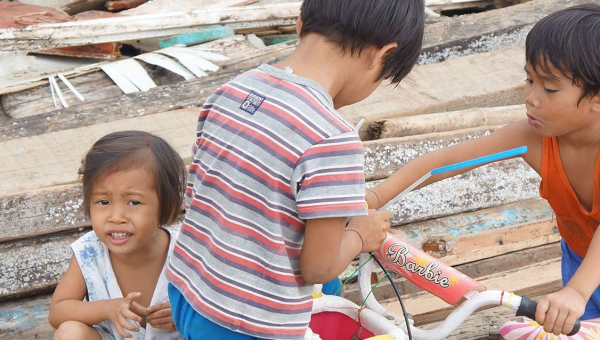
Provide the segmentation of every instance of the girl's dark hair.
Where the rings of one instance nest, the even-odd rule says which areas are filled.
[[[547,16],[537,23],[529,33],[526,40],[526,60],[535,72],[538,66],[545,73],[551,76],[558,77],[550,71],[550,64],[566,76],[570,75],[570,80],[576,85],[582,88],[582,95],[579,101],[589,95],[593,97],[599,94],[600,88],[600,6],[595,4],[585,4],[558,11]]]
[[[175,150],[163,139],[147,132],[141,131],[123,131],[109,134],[98,140],[92,147],[83,159],[79,173],[82,177],[83,187],[83,207],[86,217],[90,217],[90,203],[93,186],[98,180],[114,172],[142,167],[154,174],[154,186],[160,202],[160,215],[159,222],[161,226],[175,223],[180,213],[186,182],[186,168],[181,158]]]
[[[348,52],[352,55],[359,54],[365,49],[372,46],[380,48],[392,43],[397,43],[398,47],[386,56],[383,70],[380,78],[390,79],[392,83],[397,84],[408,74],[417,61],[420,54],[423,40],[425,20],[425,6],[423,0],[304,0],[301,9],[302,28],[300,33],[301,37],[311,33],[317,33],[341,47],[344,52]]]

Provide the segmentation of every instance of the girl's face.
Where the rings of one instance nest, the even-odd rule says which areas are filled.
[[[93,229],[98,238],[107,246],[112,253],[123,255],[149,250],[158,241],[160,205],[158,196],[154,186],[154,180],[151,173],[145,169],[132,169],[114,172],[97,180],[93,185],[90,206],[90,213]]]

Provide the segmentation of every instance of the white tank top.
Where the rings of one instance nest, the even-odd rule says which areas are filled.
[[[117,281],[111,264],[108,248],[97,237],[93,231],[91,231],[70,245],[77,260],[85,281],[87,289],[89,302],[96,301],[123,298],[123,295]],[[168,282],[164,274],[165,269],[171,255],[176,238],[176,233],[168,230],[170,236],[169,251],[152,297],[151,304],[152,305],[168,301],[168,293],[167,288]],[[165,330],[157,329],[148,324],[145,329],[140,327],[140,332],[128,332],[133,336],[132,340],[147,340],[154,339],[177,340],[182,339],[178,332],[170,332]],[[120,336],[112,322],[106,320],[94,326],[104,338],[108,335],[112,335],[113,339],[125,339]]]

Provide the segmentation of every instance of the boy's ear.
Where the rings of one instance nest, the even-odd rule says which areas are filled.
[[[595,113],[600,113],[600,93],[598,94],[592,98],[591,97],[591,102],[592,108]]]
[[[298,37],[300,37],[300,33],[301,33],[303,23],[302,20],[301,15],[299,15],[297,19],[296,30],[296,34],[297,32]]]
[[[384,63],[387,56],[390,53],[397,48],[398,48],[398,44],[396,43],[391,43],[386,45],[381,48],[374,48],[371,54],[371,59],[369,65],[369,69],[373,69],[376,68]]]

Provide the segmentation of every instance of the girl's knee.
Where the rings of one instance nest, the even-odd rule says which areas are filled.
[[[54,340],[87,339],[101,339],[99,333],[91,327],[83,323],[76,321],[66,321],[59,326],[54,335]]]

